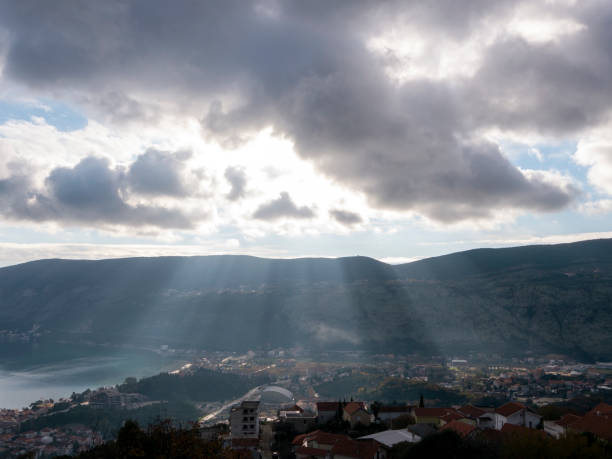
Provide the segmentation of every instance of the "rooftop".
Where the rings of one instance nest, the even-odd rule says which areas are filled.
[[[388,430],[380,432],[365,436],[359,438],[359,440],[366,439],[372,439],[377,441],[385,446],[390,447],[398,443],[407,441],[412,442],[414,437],[412,433],[405,429],[400,429],[398,430]]]

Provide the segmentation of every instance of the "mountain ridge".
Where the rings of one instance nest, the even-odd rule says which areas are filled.
[[[160,344],[207,348],[239,349],[299,346],[309,349],[357,348],[371,351],[442,353],[455,351],[472,352],[483,350],[508,354],[526,351],[564,353],[588,358],[612,358],[612,338],[607,331],[612,325],[612,238],[573,243],[494,249],[475,249],[393,266],[368,257],[270,259],[241,255],[219,255],[199,257],[145,257],[99,260],[41,260],[0,268],[0,322],[7,328],[26,330],[36,325],[58,337],[104,342]]]

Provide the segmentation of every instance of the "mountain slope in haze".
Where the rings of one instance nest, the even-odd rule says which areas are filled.
[[[534,269],[553,272],[591,266],[593,267],[608,266],[612,264],[612,239],[600,239],[572,243],[549,245],[538,245],[492,249],[475,249],[442,256],[434,257],[396,266],[395,269],[399,277],[406,278],[441,280],[451,280],[462,279],[473,276],[482,276],[495,275],[506,272]]]
[[[388,265],[369,258],[272,260],[242,256],[137,258],[94,261],[43,260],[0,269],[0,322],[3,328],[28,329],[36,324],[56,338],[120,344],[170,345],[180,347],[234,350],[298,346],[308,349],[359,349],[389,352],[457,353],[471,351],[515,355],[526,351],[569,354],[588,359],[612,359],[612,239],[560,245],[473,250],[396,266]]]

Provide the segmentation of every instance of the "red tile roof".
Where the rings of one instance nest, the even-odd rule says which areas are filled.
[[[440,419],[447,423],[465,418],[465,416],[457,412],[451,411],[442,416],[440,416]]]
[[[295,437],[294,438],[292,442],[293,445],[301,445],[305,439],[311,435],[316,434],[314,433],[320,432],[319,430],[315,430],[315,431],[308,433],[298,435]]]
[[[518,411],[526,408],[525,406],[519,403],[515,402],[508,402],[495,410],[495,412],[505,417],[506,417],[510,416]]]
[[[342,434],[336,434],[319,431],[315,437],[308,440],[316,440],[320,444],[330,445],[334,445],[340,441],[351,438],[346,435]]]
[[[354,440],[350,438],[339,442],[333,447],[331,451],[334,456],[338,455],[351,458],[360,459],[375,459],[378,448],[378,443],[374,440]]]
[[[480,408],[470,405],[465,405],[460,408],[457,410],[461,413],[466,417],[474,419],[486,413],[486,411]]]
[[[571,424],[581,419],[581,417],[580,416],[569,413],[567,413],[560,418],[560,420],[556,421],[556,425],[557,424],[561,426],[566,427]]]
[[[365,404],[362,402],[350,402],[344,407],[344,411],[346,411],[350,416],[359,410],[365,410]]]
[[[351,439],[347,435],[330,433],[319,430],[318,430],[305,434],[297,435],[292,442],[293,445],[301,445],[307,442],[315,441],[320,444],[330,445],[334,445],[340,441],[347,439]]]
[[[612,415],[612,405],[607,404],[602,402],[603,403],[600,403],[587,413],[589,415],[595,415],[599,416]]]
[[[588,414],[583,417],[568,425],[567,427],[571,430],[579,432],[588,432],[592,433],[596,436],[608,440],[612,440],[612,418]]]
[[[317,402],[316,404],[318,413],[319,412],[324,411],[330,412],[328,411],[337,411],[339,403],[337,402]]]
[[[465,437],[471,433],[476,430],[476,427],[470,424],[455,420],[443,425],[440,430],[452,430],[459,434],[461,437]]]

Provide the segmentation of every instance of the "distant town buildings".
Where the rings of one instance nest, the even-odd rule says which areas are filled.
[[[255,396],[229,408],[227,401],[209,401],[204,406],[205,412],[215,414],[202,422],[204,435],[211,439],[221,438],[224,444],[244,457],[268,456],[277,428],[297,457],[383,459],[395,444],[404,441],[415,443],[438,431],[450,430],[465,438],[482,434],[500,438],[504,435],[524,433],[558,438],[569,433],[588,432],[597,438],[612,439],[612,407],[603,403],[584,415],[567,414],[555,421],[543,421],[536,407],[577,397],[581,400],[601,398],[612,384],[612,378],[606,364],[588,364],[564,361],[559,357],[498,360],[477,364],[479,356],[469,355],[467,359],[435,357],[426,362],[415,356],[382,355],[369,359],[358,353],[343,353],[323,362],[315,359],[301,360],[298,350],[286,349],[268,352],[252,351],[242,355],[210,352],[173,372],[180,376],[187,376],[201,368],[250,376],[269,375],[273,385],[262,385],[254,389]],[[24,410],[0,410],[0,444],[8,451],[55,451],[62,455],[94,442],[97,434],[92,431],[83,434],[77,443],[68,444],[63,440],[80,434],[63,435],[61,431],[23,432],[20,426],[26,421],[69,408],[85,406],[95,409],[129,409],[159,402],[134,393],[122,393],[115,386],[81,393],[63,401],[41,400]],[[351,398],[368,392],[368,384],[381,384],[382,388],[388,381],[392,390],[399,394],[407,387],[423,387],[425,382],[438,390],[442,398],[428,401],[421,407],[403,403],[389,405],[388,400],[397,398],[387,394],[386,404],[365,402]],[[322,388],[343,388],[351,378],[357,378],[362,387],[335,400],[326,399]],[[445,395],[466,393],[490,406],[453,405],[440,401]],[[274,361],[267,360],[272,352]]]
[[[139,407],[146,403],[148,399],[144,395],[136,393],[123,393],[114,388],[109,388],[96,391],[91,396],[89,400],[89,406],[98,409],[131,409]]]
[[[80,425],[73,425],[69,427],[55,428],[44,428],[39,431],[13,432],[0,434],[0,457],[15,457],[30,453],[34,453],[35,457],[50,457],[58,455],[70,455],[85,451],[103,442],[100,434],[87,427]]]

